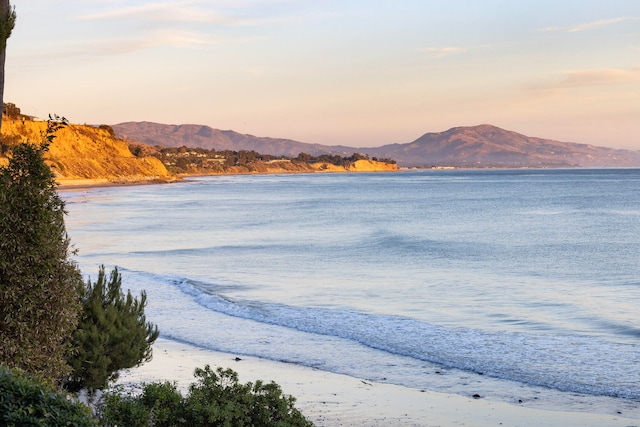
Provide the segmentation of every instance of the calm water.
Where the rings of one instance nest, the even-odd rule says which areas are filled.
[[[63,193],[69,212],[66,223],[84,273],[95,277],[98,264],[121,267],[125,286],[138,293],[145,288],[149,296],[148,315],[165,337],[216,350],[296,363],[370,380],[416,388],[481,396],[525,405],[616,413],[640,417],[640,170],[525,170],[521,171],[416,171],[380,174],[332,174],[204,177],[179,184],[95,189]]]

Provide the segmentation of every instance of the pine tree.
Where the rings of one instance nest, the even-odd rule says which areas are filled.
[[[47,131],[40,144],[22,143],[14,147],[8,165],[0,168],[0,338],[0,363],[10,367],[20,368],[39,377],[54,380],[61,378],[69,372],[65,354],[68,347],[68,339],[75,328],[80,307],[78,291],[83,285],[82,277],[76,265],[70,258],[72,251],[64,222],[64,201],[57,195],[54,175],[45,162],[44,157],[57,129],[66,123],[51,119]]]
[[[91,391],[105,388],[109,382],[117,379],[119,370],[136,366],[151,359],[152,353],[151,346],[158,336],[158,328],[146,321],[144,310],[146,303],[146,293],[142,292],[139,300],[133,297],[129,290],[125,296],[122,291],[122,278],[116,267],[111,273],[108,282],[103,265],[101,265],[96,283],[88,281],[82,295],[83,312],[78,327],[73,334],[72,343],[74,350],[69,361],[73,371],[65,386],[70,392],[86,388]]]

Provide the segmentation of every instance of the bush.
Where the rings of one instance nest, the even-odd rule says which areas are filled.
[[[162,383],[153,383],[145,385],[141,398],[142,405],[150,410],[151,417],[155,426],[175,426],[185,422],[183,399],[176,387],[175,383],[164,382]]]
[[[185,426],[194,427],[227,426],[241,427],[245,426],[308,427],[313,425],[294,407],[295,398],[283,395],[280,386],[273,382],[266,384],[261,381],[255,383],[239,384],[237,373],[229,369],[218,368],[215,372],[208,365],[203,369],[195,369],[195,375],[198,381],[190,386],[188,395],[183,398],[172,382],[145,384],[141,395],[122,394],[121,388],[106,394],[98,411],[103,426],[123,425],[138,427],[153,425],[157,427]]]
[[[101,402],[98,407],[98,416],[101,426],[110,426],[145,427],[150,426],[150,411],[145,405],[141,404],[139,397],[134,396],[123,392],[122,388],[118,387],[111,392],[103,394]]]
[[[71,401],[67,396],[32,378],[22,373],[0,366],[0,425],[8,427],[40,427],[67,426],[90,427],[98,426],[97,420],[91,416],[90,409],[81,403]]]

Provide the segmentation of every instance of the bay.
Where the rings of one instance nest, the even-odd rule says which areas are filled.
[[[84,273],[95,277],[99,263],[122,269],[125,287],[149,293],[148,318],[158,325],[164,337],[215,350],[267,358],[355,376],[370,381],[388,382],[408,387],[472,395],[526,405],[625,414],[639,417],[640,383],[640,316],[636,315],[640,299],[640,169],[569,169],[565,170],[449,170],[367,174],[255,175],[202,177],[175,184],[101,188],[63,193],[68,208],[67,229],[79,252],[78,261]]]

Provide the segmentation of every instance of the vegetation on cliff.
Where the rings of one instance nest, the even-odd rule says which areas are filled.
[[[329,155],[329,154],[315,156],[305,153],[300,153],[295,157],[277,156],[262,154],[252,150],[240,150],[240,151],[182,147],[151,147],[143,144],[131,143],[130,148],[134,154],[142,156],[153,156],[160,160],[170,171],[176,174],[218,174],[241,173],[281,173],[294,172],[385,171],[398,170],[395,160],[371,158],[359,153],[354,153],[350,156]]]

